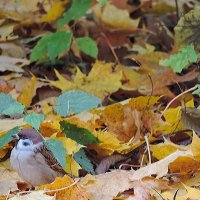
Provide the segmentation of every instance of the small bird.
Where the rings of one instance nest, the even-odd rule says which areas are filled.
[[[47,148],[44,144],[44,138],[34,129],[30,128],[28,129],[24,129],[20,131],[12,137],[17,139],[15,146],[11,153],[10,160],[12,168],[17,171],[20,177],[26,182],[34,186],[37,186],[52,182],[58,176],[64,176],[66,173],[58,162],[55,158],[51,151],[47,149]]]

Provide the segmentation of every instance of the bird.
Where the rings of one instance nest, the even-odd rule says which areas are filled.
[[[12,136],[16,139],[15,147],[11,150],[10,160],[11,166],[19,175],[24,181],[34,186],[38,186],[53,182],[57,176],[61,177],[65,175],[66,173],[62,167],[56,159],[51,151],[45,146],[43,137],[41,135],[38,131],[32,128],[22,129],[17,133]]]

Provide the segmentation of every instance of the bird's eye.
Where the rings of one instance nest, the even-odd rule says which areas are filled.
[[[23,135],[18,135],[20,139],[28,139]]]
[[[29,146],[30,144],[29,143],[24,141],[23,144],[25,146]]]

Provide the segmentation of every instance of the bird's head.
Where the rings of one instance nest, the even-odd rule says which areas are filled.
[[[25,149],[27,150],[33,147],[33,146],[37,146],[37,145],[42,143],[43,142],[43,138],[42,137],[35,129],[30,128],[28,129],[24,129],[20,131],[16,134],[13,135],[13,138],[17,139],[16,146],[15,144],[16,148]]]

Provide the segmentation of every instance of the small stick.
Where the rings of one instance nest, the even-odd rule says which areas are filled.
[[[195,86],[181,93],[172,99],[168,104],[162,113],[161,117],[162,117],[171,104],[177,99],[183,95],[198,88],[198,87],[196,84]]]
[[[147,145],[147,148],[149,160],[149,164],[151,164],[152,160],[151,162],[151,155],[150,151],[149,142],[147,136],[144,136],[145,141]]]
[[[133,168],[131,167],[138,167],[136,168],[145,167],[140,165],[124,164],[122,164],[119,166],[119,170],[120,169],[125,166]]]
[[[101,34],[104,38],[106,41],[106,42],[108,45],[118,65],[119,64],[120,65],[121,64],[118,58],[118,56],[117,56],[115,51],[113,47],[112,46],[112,45],[109,40],[107,36],[102,32]]]
[[[62,188],[60,188],[53,190],[41,190],[29,191],[25,191],[17,193],[18,194],[16,195],[29,193],[42,191],[45,193],[46,192],[56,192],[64,190],[69,188],[77,184],[80,180],[80,178],[79,178],[75,181],[73,181],[75,182],[70,185]]]

